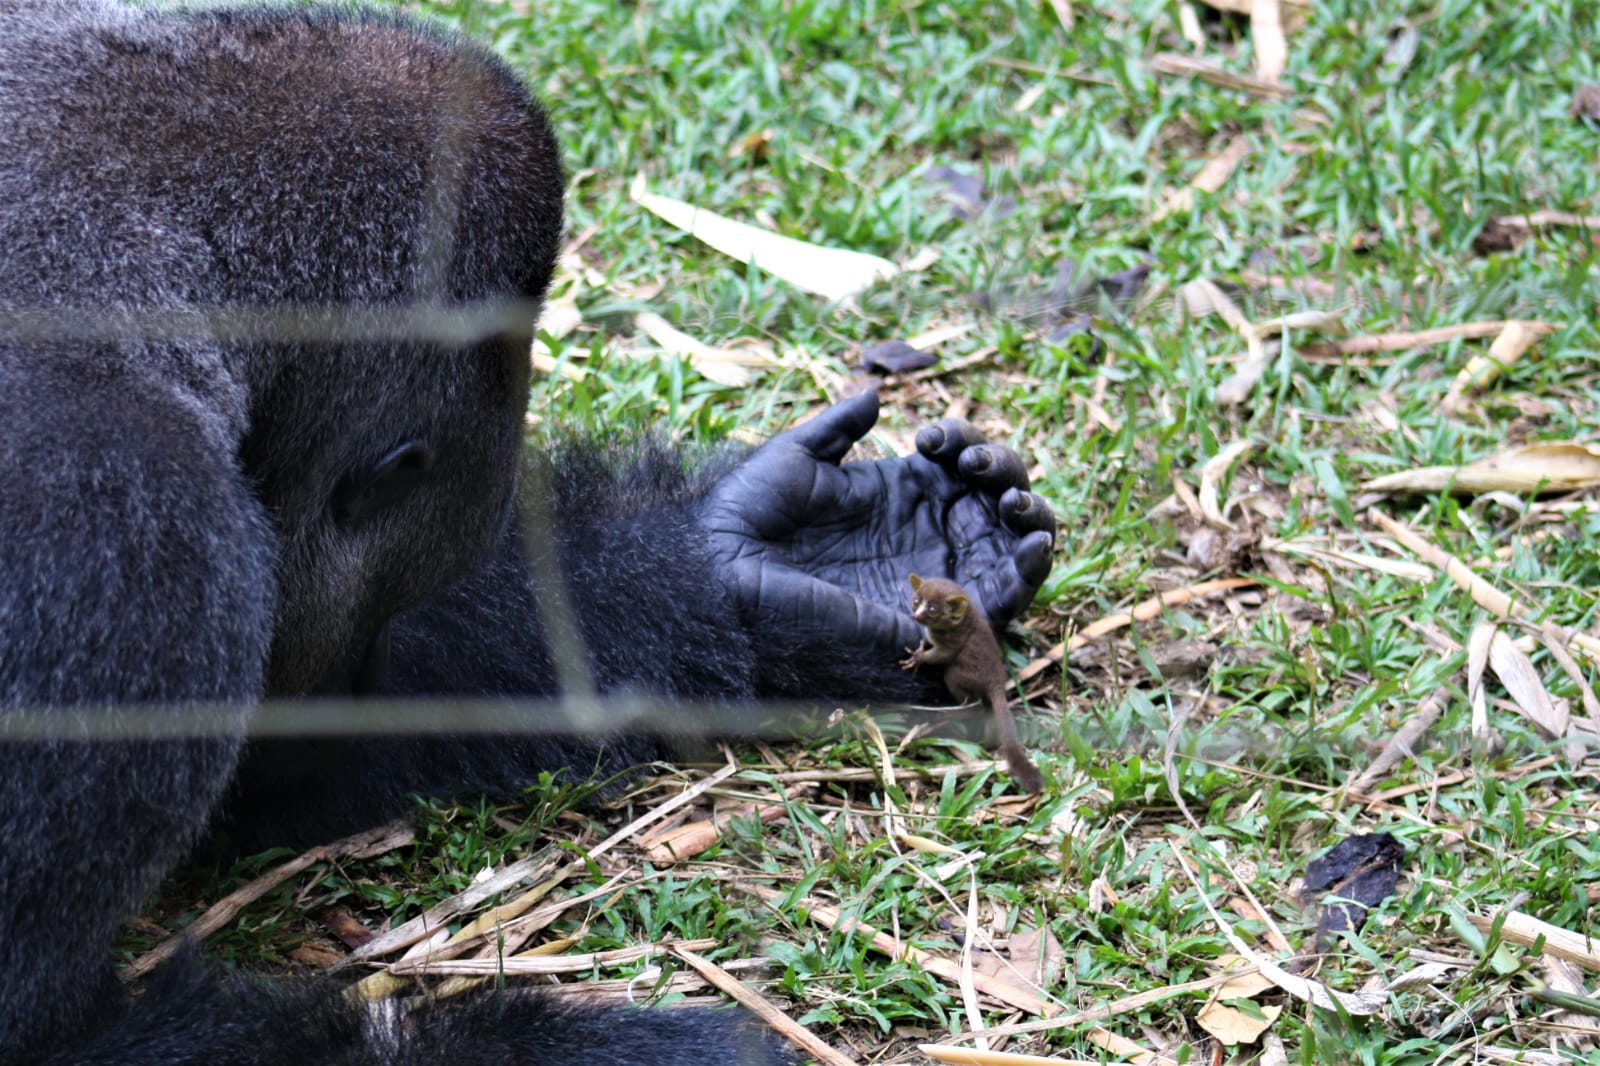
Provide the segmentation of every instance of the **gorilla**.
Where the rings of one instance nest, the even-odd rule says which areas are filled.
[[[1054,521],[1014,455],[953,420],[923,428],[915,456],[876,462],[840,462],[876,419],[877,398],[862,393],[749,454],[691,457],[659,444],[566,443],[533,455],[523,439],[531,333],[561,240],[564,179],[548,122],[517,77],[479,47],[393,15],[300,8],[165,11],[98,0],[0,0],[0,672],[0,1062],[164,1064],[493,1062],[762,1063],[783,1057],[737,1012],[617,1010],[494,993],[408,1010],[359,1008],[322,982],[299,986],[226,977],[191,956],[169,964],[131,1004],[117,984],[109,949],[118,925],[208,831],[247,846],[314,841],[402,811],[411,795],[515,791],[545,771],[608,772],[653,757],[694,723],[690,705],[744,706],[766,698],[893,700],[919,691],[894,661],[920,634],[899,601],[910,571],[961,579],[1001,624],[1027,605],[1047,574]],[[366,707],[380,723],[387,699],[544,698],[646,696],[663,719],[562,722],[545,702],[511,736],[251,737],[265,706]]]

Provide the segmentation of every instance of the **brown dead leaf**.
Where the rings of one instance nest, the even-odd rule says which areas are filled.
[[[312,940],[304,943],[289,952],[289,957],[299,963],[320,970],[327,970],[346,961],[346,954],[324,942]]]
[[[1167,199],[1151,218],[1150,222],[1158,222],[1172,214],[1186,212],[1193,207],[1196,192],[1214,193],[1221,189],[1250,148],[1250,140],[1246,134],[1238,134],[1218,154],[1206,162],[1188,185],[1172,194]]]
[[[1497,627],[1488,652],[1489,664],[1522,714],[1551,739],[1566,737],[1570,724],[1570,714],[1566,700],[1557,701],[1551,697],[1531,660],[1502,629]]]
[[[1254,1017],[1240,1010],[1213,999],[1198,1012],[1195,1021],[1204,1029],[1223,1044],[1230,1046],[1255,1043],[1268,1028],[1273,1025],[1283,1009],[1281,1005],[1271,1006],[1257,1005],[1262,1017]]]
[[[1059,973],[1065,957],[1064,949],[1047,927],[1041,928],[1020,928],[1009,937],[1009,950],[1013,966],[1038,984],[1047,987],[1052,986]]]
[[[1240,956],[1228,952],[1216,960],[1225,971],[1238,970],[1214,990],[1215,997],[1221,999],[1253,998],[1276,987],[1272,981]]]

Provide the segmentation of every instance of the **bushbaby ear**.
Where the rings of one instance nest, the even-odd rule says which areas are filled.
[[[958,619],[965,616],[969,605],[969,598],[965,595],[953,595],[948,598],[947,603],[952,614]]]
[[[918,575],[913,573],[909,575],[909,583],[914,592],[920,590],[923,584],[923,579]]]
[[[333,520],[342,525],[360,523],[398,503],[425,481],[435,462],[435,452],[425,442],[409,441],[393,449],[371,466],[348,473],[341,478],[332,495],[329,506]]]

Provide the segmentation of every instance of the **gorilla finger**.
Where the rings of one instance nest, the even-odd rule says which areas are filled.
[[[1006,490],[1000,501],[999,509],[1002,520],[1011,531],[1020,535],[1041,531],[1053,536],[1057,523],[1049,505],[1040,495],[1014,488]]]
[[[1049,571],[1051,563],[1049,536],[1041,531],[1024,538],[1011,558],[1006,560],[983,582],[980,595],[987,615],[998,625],[1002,625],[1023,611],[1031,602]]]
[[[1027,602],[1031,600],[1048,575],[1052,565],[1052,552],[1053,538],[1050,532],[1039,530],[1025,536],[1018,544],[1013,554],[1013,562],[1020,580],[1027,589]]]
[[[945,418],[924,427],[917,432],[916,443],[919,452],[927,458],[944,465],[954,464],[965,449],[984,442],[982,434],[970,423],[963,419]]]
[[[878,419],[879,402],[876,391],[870,389],[835,404],[803,424],[781,435],[773,440],[797,445],[819,460],[838,464],[854,443],[866,435]]]
[[[958,469],[963,478],[978,487],[995,494],[1000,494],[1011,488],[1026,490],[1029,486],[1029,479],[1021,458],[1012,448],[996,444],[981,444],[968,448],[960,454]]]

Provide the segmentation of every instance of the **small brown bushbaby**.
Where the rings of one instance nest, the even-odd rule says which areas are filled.
[[[959,583],[940,578],[923,578],[913,573],[910,578],[912,617],[926,629],[927,639],[900,664],[907,670],[923,665],[945,665],[944,681],[951,694],[960,700],[985,702],[995,719],[1000,740],[1000,747],[1012,775],[1027,792],[1039,792],[1045,780],[1020,743],[1005,692],[1008,681],[998,643],[986,618]]]

